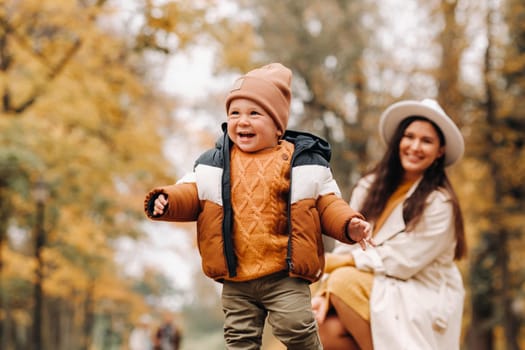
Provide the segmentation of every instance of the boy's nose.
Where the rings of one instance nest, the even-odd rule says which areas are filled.
[[[242,114],[239,116],[239,120],[238,123],[241,124],[247,124],[249,120],[249,118],[246,114]]]

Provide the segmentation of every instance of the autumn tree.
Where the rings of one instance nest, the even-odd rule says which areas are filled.
[[[477,146],[475,155],[483,176],[484,198],[485,205],[478,213],[483,220],[479,228],[480,244],[476,249],[473,258],[471,279],[473,292],[472,305],[473,318],[470,331],[469,348],[476,349],[496,349],[500,344],[507,349],[519,349],[524,340],[519,335],[522,329],[523,309],[523,298],[521,289],[524,279],[522,258],[524,226],[524,192],[523,169],[525,129],[524,101],[525,81],[524,77],[525,35],[522,18],[525,14],[525,5],[519,1],[508,0],[503,2],[487,1],[487,9],[486,23],[488,43],[485,54],[484,81],[485,95],[481,105],[482,113],[475,119],[479,132],[474,135]]]
[[[148,0],[135,2],[126,14],[130,19],[125,29],[115,26],[115,15],[122,14],[113,2],[103,0],[91,1],[30,1],[2,0],[0,8],[0,188],[0,348],[11,349],[16,342],[19,348],[28,346],[28,339],[15,336],[31,326],[33,263],[34,237],[30,237],[35,223],[35,203],[30,190],[38,179],[44,179],[51,194],[44,204],[46,241],[40,252],[44,263],[44,311],[42,349],[90,348],[94,320],[108,302],[126,318],[126,308],[135,304],[136,297],[114,262],[115,239],[122,236],[139,237],[144,233],[141,227],[143,194],[154,184],[174,177],[164,155],[162,130],[170,120],[173,106],[155,85],[161,75],[152,75],[156,57],[182,50],[205,25],[206,2],[198,6],[189,1],[165,2],[159,6]],[[15,244],[12,233],[24,239]]]

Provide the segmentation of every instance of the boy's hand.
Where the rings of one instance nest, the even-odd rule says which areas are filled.
[[[373,242],[372,235],[371,224],[361,219],[357,218],[352,218],[348,224],[347,231],[351,239],[359,243],[362,249],[366,250],[367,243],[371,245],[371,246],[375,246],[375,243]]]
[[[168,201],[165,195],[164,194],[160,194],[155,200],[154,203],[153,216],[161,215],[165,213],[164,212],[168,203]]]

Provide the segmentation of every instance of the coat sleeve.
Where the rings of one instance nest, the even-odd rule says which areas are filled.
[[[455,245],[454,226],[454,219],[452,206],[446,196],[440,193],[434,193],[432,200],[428,202],[422,218],[413,231],[409,232],[402,231],[394,234],[391,238],[385,241],[376,247],[365,251],[353,250],[354,259],[358,268],[365,270],[371,270],[382,271],[388,276],[394,277],[403,280],[409,279],[441,256],[452,260]]]
[[[371,177],[368,177],[360,179],[356,186],[352,192],[349,204],[351,208],[355,208],[357,210],[361,210],[362,206],[371,183]]]
[[[342,198],[335,194],[328,194],[319,197],[317,201],[317,207],[320,214],[321,222],[323,233],[336,239],[342,242],[352,244],[356,242],[351,239],[348,234],[347,229],[348,224],[352,218],[356,217],[364,220],[364,217],[358,212],[352,209]]]
[[[193,182],[189,183],[183,183],[160,187],[152,189],[147,195],[144,202],[144,209],[146,214],[150,219],[160,221],[196,221],[200,211],[200,203],[196,184]],[[168,201],[168,205],[163,215],[153,216],[153,208],[155,199],[161,194],[167,195]]]

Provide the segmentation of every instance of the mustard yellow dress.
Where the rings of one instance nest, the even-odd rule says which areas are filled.
[[[318,294],[324,295],[328,303],[330,293],[336,295],[346,304],[357,312],[366,321],[370,322],[370,307],[369,303],[374,277],[372,272],[362,271],[356,268],[351,254],[338,254],[326,253],[325,273],[329,276],[320,285]],[[375,223],[373,230],[373,236],[379,230],[392,211],[400,202],[404,200],[407,193],[415,181],[411,181],[402,183],[389,199],[382,213]]]

